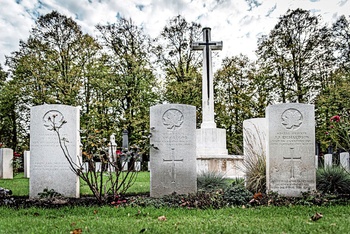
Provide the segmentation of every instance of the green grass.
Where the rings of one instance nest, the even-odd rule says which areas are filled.
[[[83,233],[202,233],[318,233],[350,233],[349,229],[350,205],[345,206],[306,206],[270,207],[264,206],[253,208],[238,208],[208,209],[204,210],[181,208],[125,207],[102,206],[98,207],[65,207],[53,209],[33,208],[25,208],[19,209],[0,206],[0,233],[69,233],[77,229],[81,229]],[[0,187],[12,189],[15,195],[28,196],[28,179],[24,179],[22,174],[17,174],[13,180],[0,180]],[[149,172],[141,172],[129,193],[144,193],[149,191]],[[314,222],[309,218],[317,212],[323,213],[323,218]],[[82,183],[81,188],[82,194],[86,193],[91,194],[86,186]],[[161,216],[166,216],[165,222],[157,219]]]
[[[45,209],[33,208],[16,210],[11,208],[0,207],[1,218],[0,219],[0,233],[68,233],[73,230],[81,228],[84,233],[139,233],[142,229],[146,233],[318,233],[349,233],[349,226],[350,206],[314,207],[301,206],[287,207],[263,207],[246,209],[240,208],[228,208],[217,210],[209,209],[205,210],[187,209],[182,208],[174,209],[170,209],[164,208],[158,209],[150,207],[144,208],[133,207],[119,208],[103,206],[104,207],[81,207],[54,209]],[[322,212],[324,217],[314,223],[310,218],[315,212]],[[165,216],[167,221],[158,221],[159,216]]]
[[[28,196],[29,192],[29,179],[25,178],[23,178],[23,173],[18,173],[20,174],[15,175],[13,180],[9,179],[0,179],[0,187],[1,187],[12,190],[14,196]],[[150,177],[150,173],[148,172],[139,172],[137,176],[136,182],[134,184],[128,191],[128,193],[133,193],[131,194],[140,193],[146,193],[150,191],[150,183],[149,185]],[[81,195],[92,195],[92,194],[89,188],[84,181],[81,181],[80,190]]]

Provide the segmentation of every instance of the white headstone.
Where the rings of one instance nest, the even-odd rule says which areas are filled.
[[[13,150],[9,148],[0,148],[0,178],[3,179],[13,179],[13,166],[12,162],[13,158]]]
[[[137,171],[141,171],[141,162],[140,161],[136,161],[135,163],[134,161],[134,170]]]
[[[30,178],[30,151],[24,151],[24,177],[26,178]]]
[[[318,169],[318,157],[319,156],[315,155],[315,168]]]
[[[115,172],[115,167],[111,166],[114,165],[115,165],[117,160],[117,143],[115,141],[115,134],[112,134],[110,137],[110,141],[108,145],[108,159],[110,162],[111,163],[107,165],[108,168],[106,169],[110,172]]]
[[[344,152],[340,153],[340,164],[346,171],[350,172],[350,167],[349,156],[349,152]]]
[[[289,196],[300,196],[302,192],[316,190],[315,151],[315,126],[314,107],[313,105],[293,103],[281,104],[268,106],[266,110],[266,116],[268,123],[267,165],[267,190],[277,192],[282,195]]]
[[[248,119],[244,121],[243,122],[243,144],[244,156],[254,155],[265,156],[266,156],[266,151],[267,129],[267,122],[265,118],[254,118],[252,119]]]
[[[66,146],[74,164],[81,165],[80,150],[80,135],[79,131],[80,127],[79,107],[75,107],[64,105],[42,105],[40,106],[35,106],[31,108],[30,137],[30,149],[31,153],[30,170],[30,180],[29,195],[31,198],[38,197],[38,193],[42,193],[44,189],[52,189],[66,197],[79,197],[80,190],[79,177],[73,173],[60,145],[57,133],[53,130],[53,126],[61,126],[60,131],[60,138],[67,139]]]
[[[332,163],[332,159],[333,155],[331,154],[325,154],[324,157],[324,167],[331,167],[333,162]]]
[[[150,186],[150,194],[153,198],[174,193],[181,194],[193,193],[197,191],[196,155],[196,137],[195,133],[196,127],[196,112],[194,106],[177,104],[160,105],[152,106],[150,110],[150,124],[152,136],[149,142],[155,147],[150,150],[151,183]]]

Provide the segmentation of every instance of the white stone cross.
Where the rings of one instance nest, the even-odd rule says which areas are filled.
[[[283,160],[286,161],[291,161],[291,179],[292,179],[296,178],[294,176],[294,161],[296,160],[301,161],[301,157],[294,157],[294,148],[290,148],[291,152],[291,156],[289,157],[283,157]]]
[[[183,162],[183,159],[175,159],[174,153],[175,149],[176,148],[172,148],[171,159],[163,159],[163,162],[168,162],[172,163],[171,173],[172,177],[172,182],[174,185],[175,181],[175,170],[176,162]]]
[[[192,43],[192,50],[203,50],[203,64],[202,87],[202,113],[203,119],[202,123],[201,128],[217,128],[214,120],[214,98],[213,83],[212,60],[212,55],[211,50],[222,50],[223,41],[215,42],[211,40],[211,29],[206,27],[207,28],[203,28],[203,42],[196,42]]]

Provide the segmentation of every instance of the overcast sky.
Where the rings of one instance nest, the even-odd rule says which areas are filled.
[[[195,21],[203,26],[212,28],[212,40],[223,41],[223,51],[219,53],[221,58],[237,55],[241,53],[255,59],[254,51],[257,45],[257,38],[264,34],[268,34],[278,21],[278,17],[285,14],[288,9],[300,8],[310,10],[314,14],[321,15],[324,23],[331,24],[341,15],[350,15],[350,0],[0,0],[0,63],[4,68],[5,55],[9,55],[14,51],[18,50],[19,40],[26,40],[38,16],[46,14],[54,10],[74,19],[81,26],[83,31],[92,35],[96,33],[94,26],[99,23],[114,23],[118,16],[132,19],[137,25],[143,26],[148,34],[152,37],[157,37],[170,18],[180,14],[188,21]]]

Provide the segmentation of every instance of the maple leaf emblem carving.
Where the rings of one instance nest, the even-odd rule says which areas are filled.
[[[169,129],[175,130],[176,128],[181,126],[184,120],[182,119],[184,118],[182,113],[179,110],[175,109],[169,109],[164,113],[162,118],[163,120],[163,124]]]
[[[281,117],[282,119],[282,123],[286,129],[290,130],[294,130],[298,128],[299,128],[302,123],[302,115],[298,110],[294,109],[289,109],[284,112],[283,113]]]

